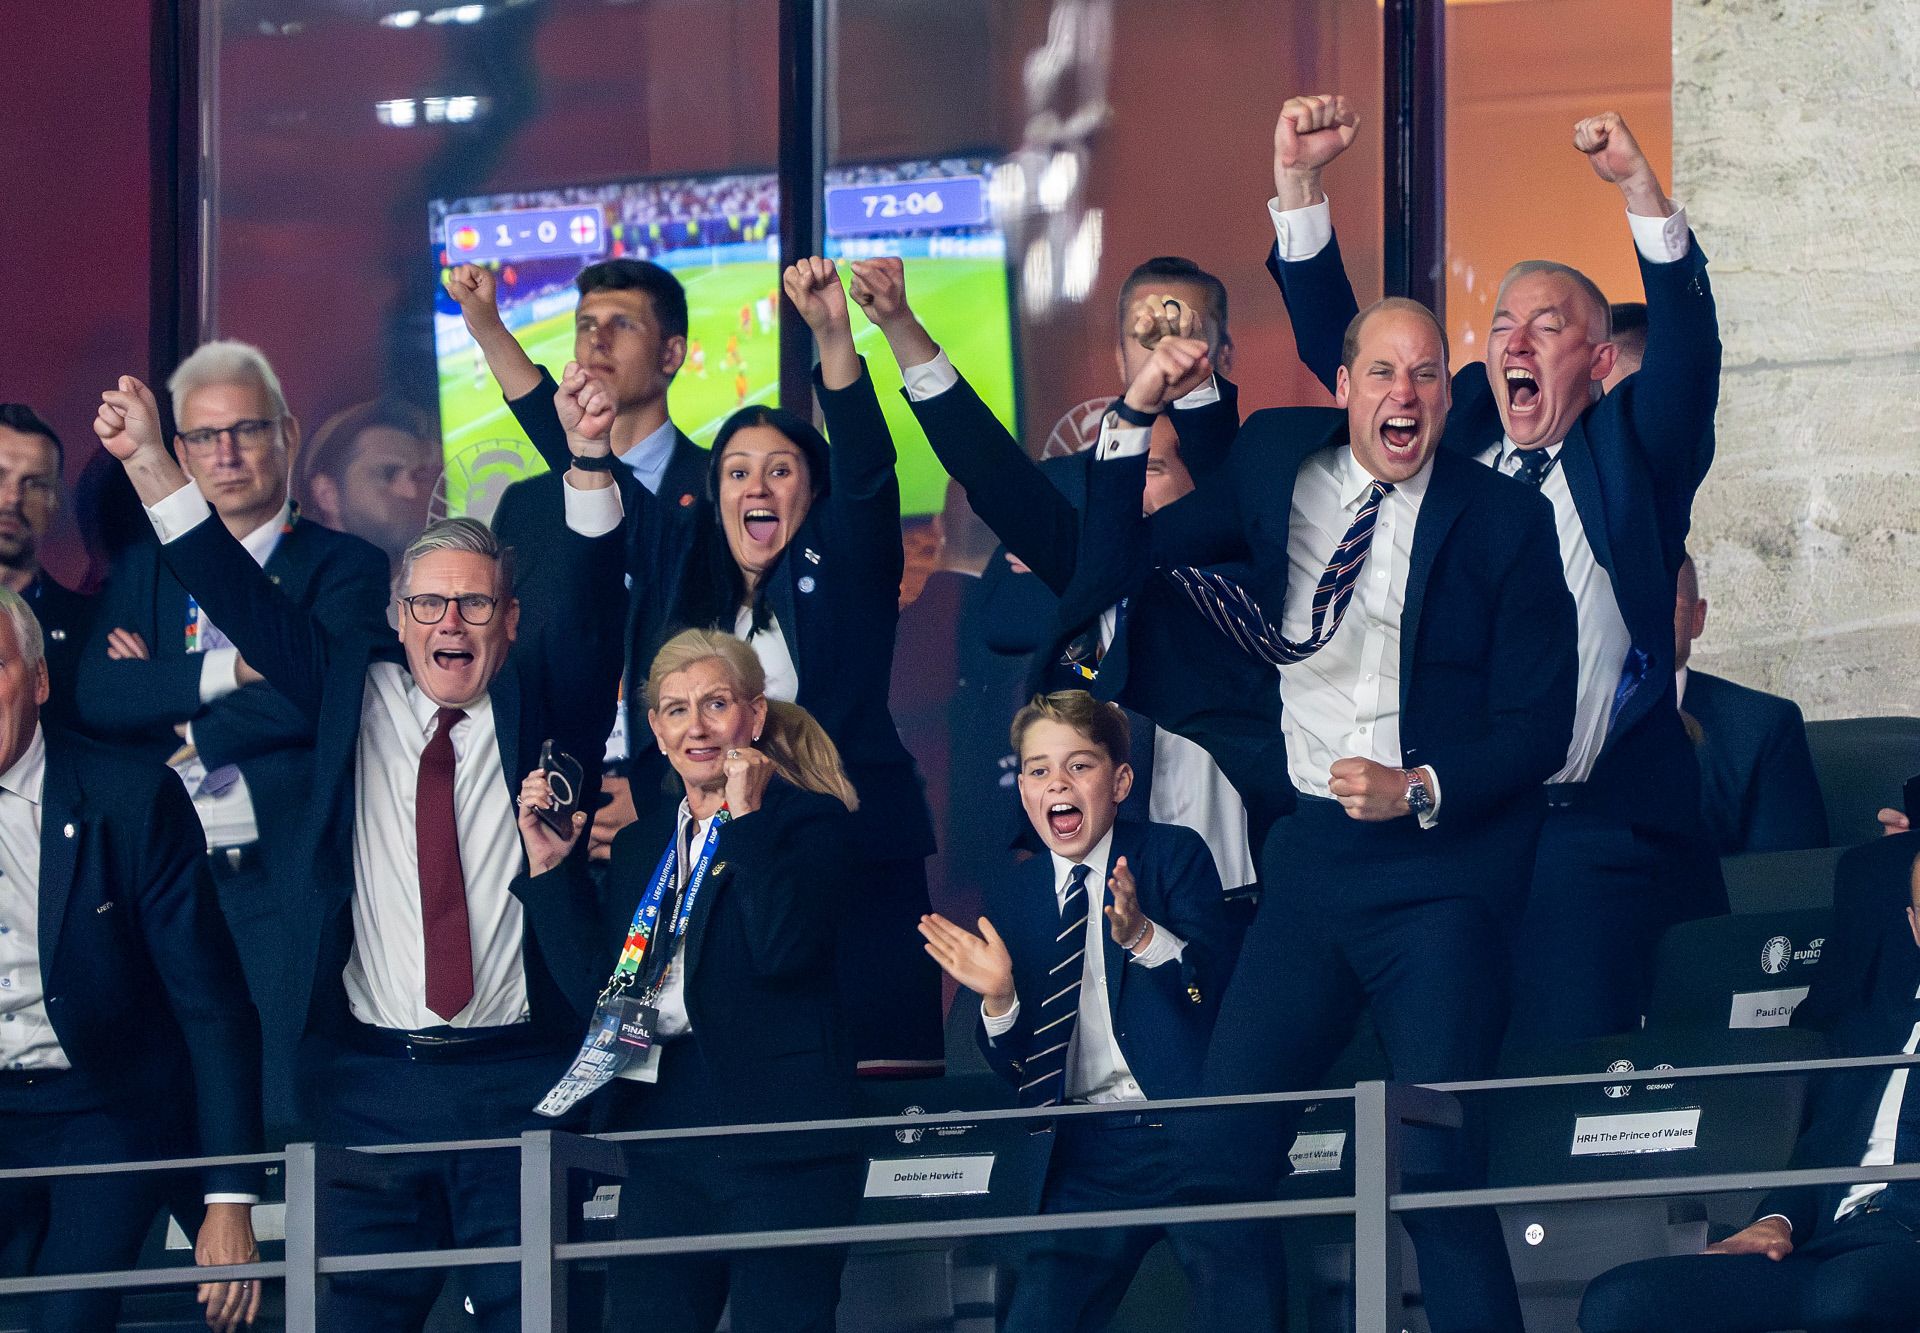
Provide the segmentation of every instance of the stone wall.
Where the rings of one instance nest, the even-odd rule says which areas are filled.
[[[1693,545],[1711,607],[1709,627],[1695,654],[1698,666],[1800,700],[1809,717],[1920,713],[1920,202],[1920,11],[1911,0],[1675,0],[1673,15],[1674,185],[1711,260],[1725,346],[1716,464],[1696,503]]]

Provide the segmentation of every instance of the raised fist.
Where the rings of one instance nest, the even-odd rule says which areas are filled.
[[[575,455],[595,456],[610,452],[610,434],[617,409],[612,395],[606,387],[592,378],[575,362],[568,362],[555,397],[556,410],[567,434],[569,446]]]
[[[1358,117],[1342,94],[1292,96],[1283,106],[1274,129],[1275,171],[1317,171],[1333,161],[1351,145],[1357,133]]]
[[[443,278],[446,288],[461,310],[464,318],[471,325],[478,320],[493,320],[498,318],[496,276],[492,270],[484,266],[473,264],[460,264],[448,270]]]
[[[1126,391],[1125,402],[1137,411],[1157,413],[1200,386],[1213,372],[1206,342],[1177,336],[1161,339]]]
[[[906,294],[903,260],[889,256],[851,261],[851,296],[873,323],[880,325],[909,312]]]
[[[157,404],[150,389],[135,377],[121,376],[116,389],[105,391],[92,428],[110,454],[121,462],[128,462],[145,450],[164,449]]]
[[[815,256],[800,259],[784,271],[782,281],[788,298],[816,336],[848,327],[849,319],[846,298],[834,262],[821,257]]]
[[[1186,303],[1163,293],[1151,293],[1139,296],[1132,304],[1128,313],[1127,327],[1130,334],[1143,348],[1152,352],[1165,338],[1207,339],[1206,319]]]
[[[1577,122],[1574,131],[1574,146],[1587,157],[1595,172],[1602,180],[1617,184],[1651,173],[1651,165],[1623,119],[1616,112],[1606,112]]]

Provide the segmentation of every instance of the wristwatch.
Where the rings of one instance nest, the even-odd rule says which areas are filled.
[[[1407,780],[1406,799],[1410,811],[1416,818],[1429,814],[1433,811],[1435,803],[1422,769],[1410,768],[1402,771]]]
[[[1150,413],[1134,408],[1126,402],[1124,396],[1115,400],[1108,413],[1119,422],[1136,427],[1151,427],[1159,413]]]
[[[583,471],[613,472],[616,462],[616,456],[610,452],[606,454],[592,456],[572,455],[571,465]]]

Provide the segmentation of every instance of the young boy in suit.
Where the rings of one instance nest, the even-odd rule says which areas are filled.
[[[1017,1088],[1021,1105],[1128,1104],[1130,1111],[1068,1117],[1055,1123],[1040,1211],[1067,1212],[1150,1206],[1172,1200],[1180,1178],[1169,1117],[1154,1115],[1150,1099],[1198,1096],[1201,1066],[1236,944],[1211,855],[1200,836],[1180,826],[1115,820],[1133,781],[1127,720],[1121,708],[1079,689],[1038,696],[1015,716],[1011,735],[1023,808],[1047,850],[988,886],[978,935],[935,914],[921,922],[928,951],[957,982],[982,997],[980,1041],[988,1061]],[[1011,1333],[1102,1329],[1119,1305],[1143,1256],[1163,1230],[1143,1227],[1058,1232],[1042,1236],[1023,1258],[1004,1328]],[[1262,1329],[1280,1326],[1280,1265],[1267,1228],[1212,1224],[1166,1232],[1191,1283],[1196,1328]]]

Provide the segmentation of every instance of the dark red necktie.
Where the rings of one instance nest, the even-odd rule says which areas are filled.
[[[468,1005],[474,993],[469,922],[455,811],[455,755],[450,730],[467,715],[462,710],[442,707],[436,714],[437,729],[421,755],[416,792],[416,840],[424,943],[425,989],[428,1008],[449,1022]]]

